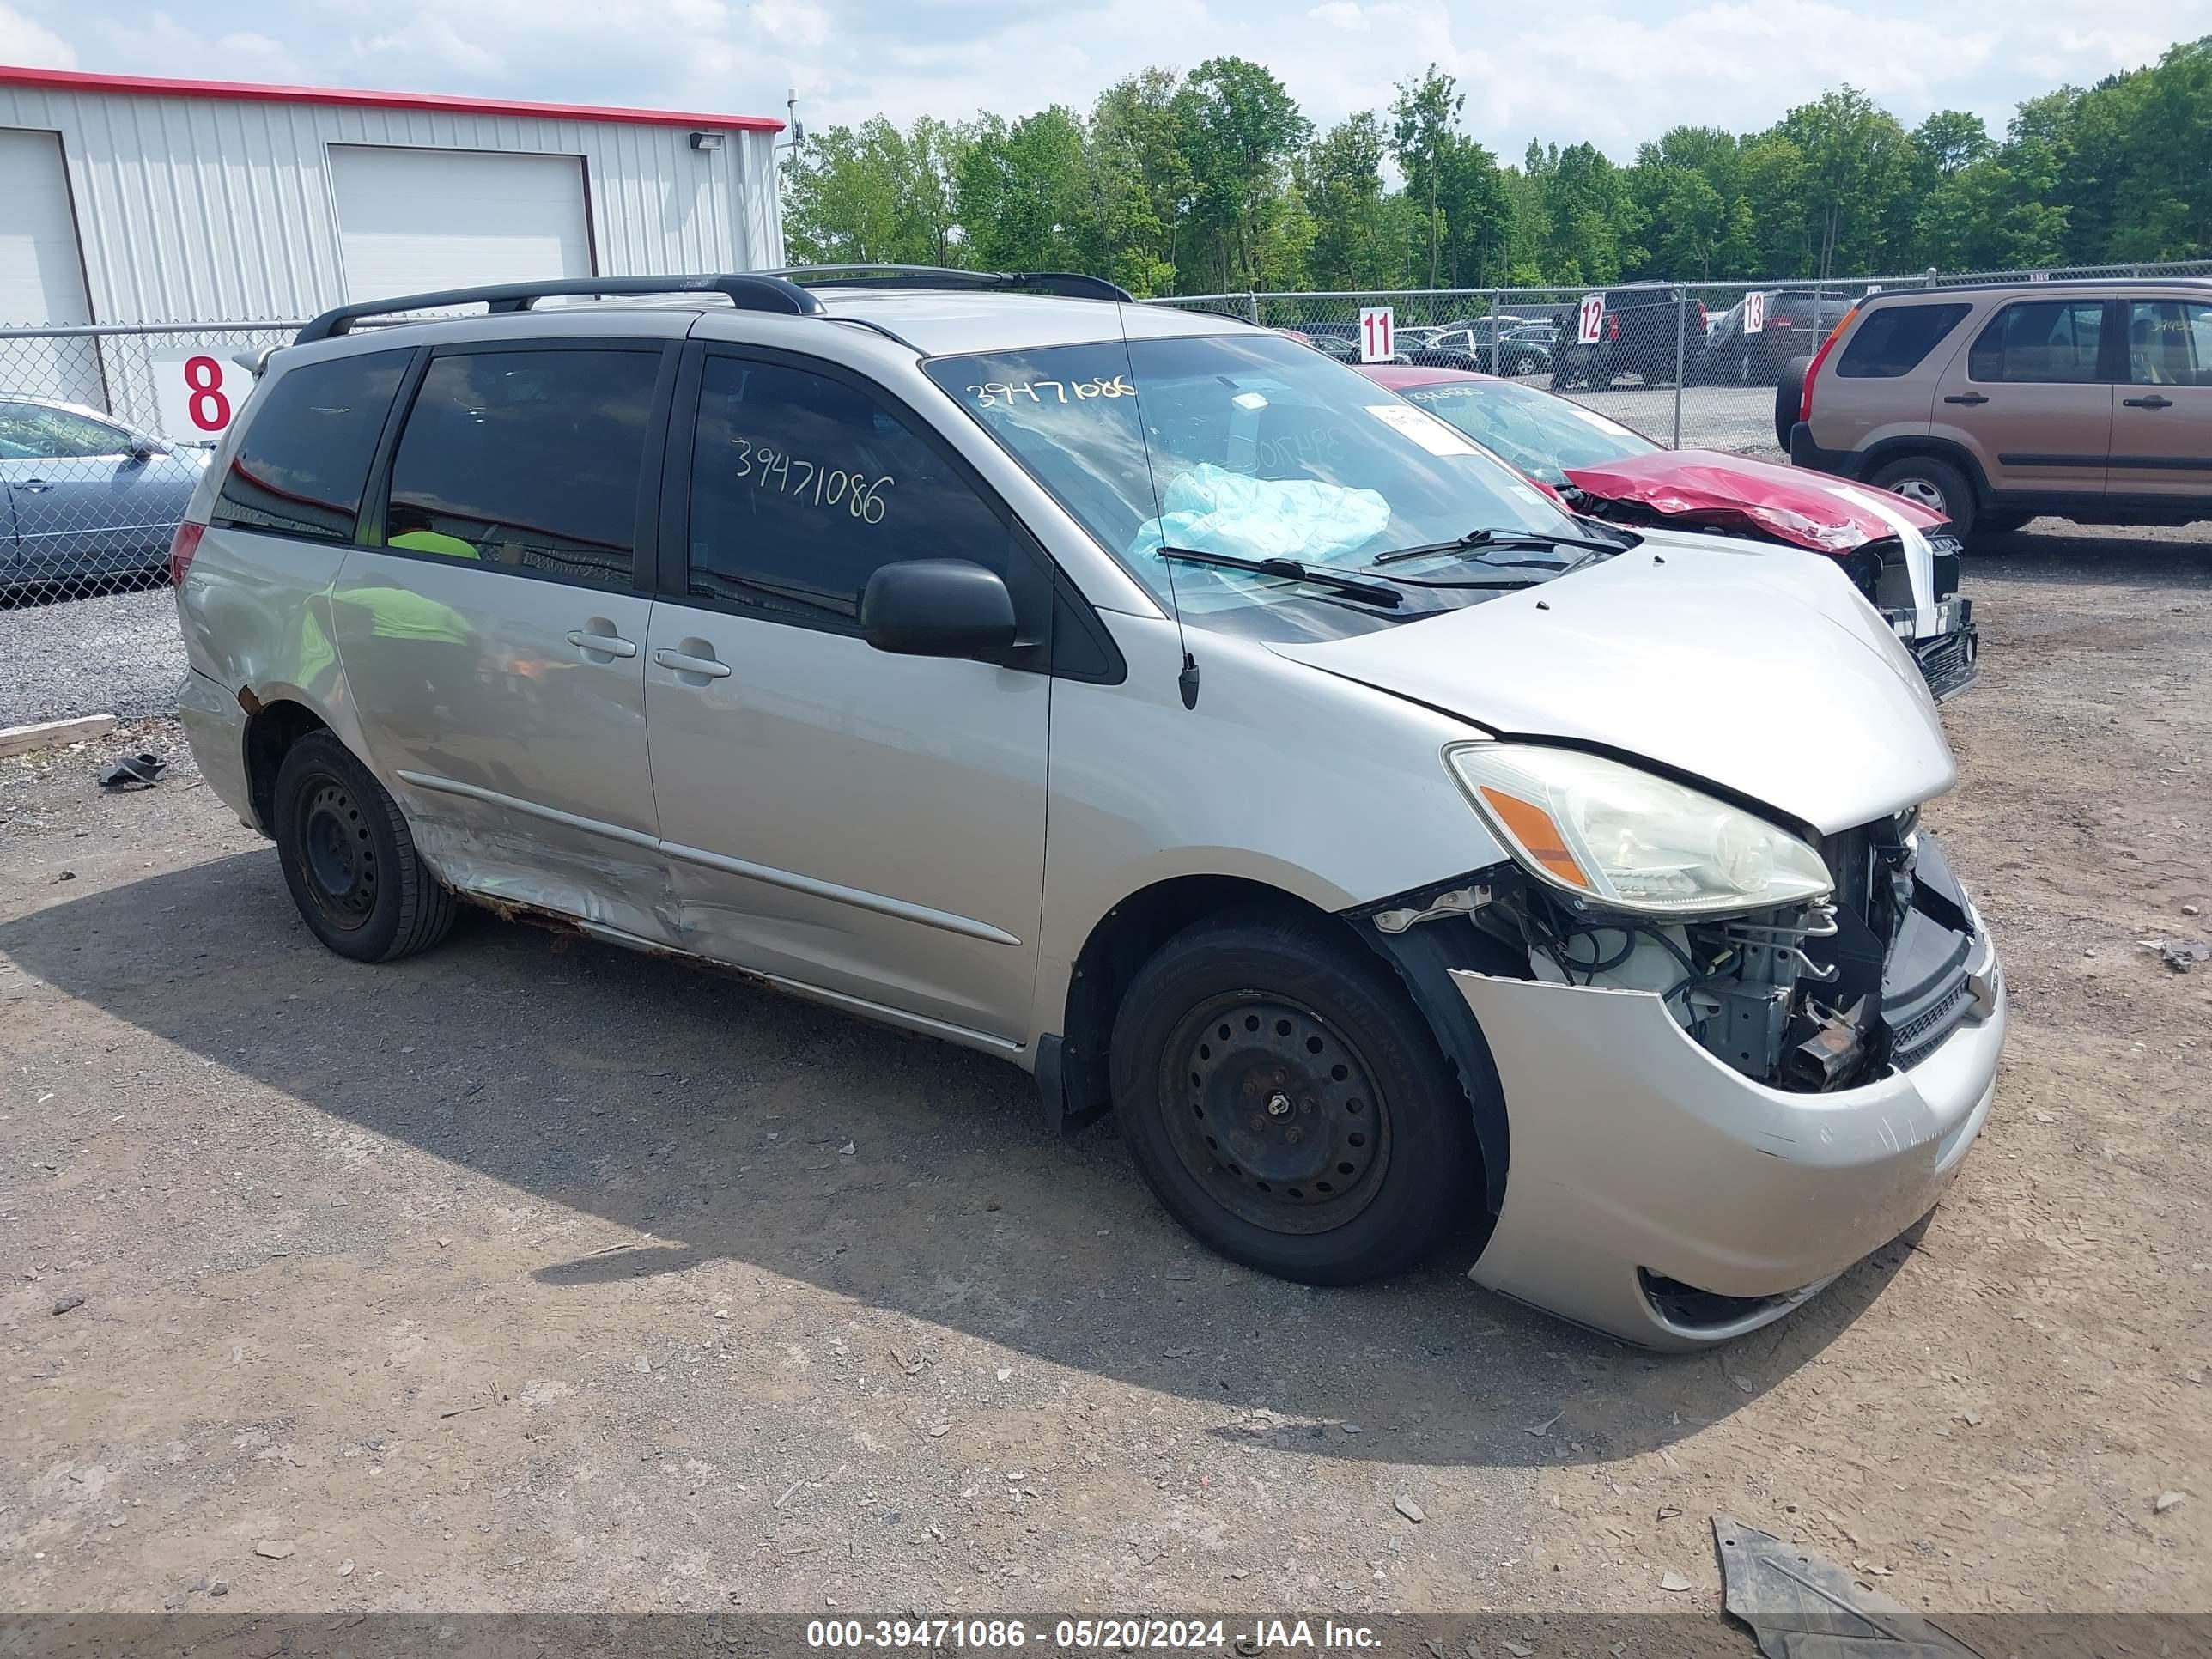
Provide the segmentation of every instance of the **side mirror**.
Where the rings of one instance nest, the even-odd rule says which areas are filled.
[[[1011,647],[1017,641],[1018,626],[1012,600],[1003,580],[996,574],[965,559],[912,560],[881,567],[870,577],[860,600],[860,618],[865,638],[872,647],[896,654],[962,658]]]
[[[149,439],[141,438],[134,441],[131,453],[131,459],[136,461],[145,462],[169,453],[163,447]]]

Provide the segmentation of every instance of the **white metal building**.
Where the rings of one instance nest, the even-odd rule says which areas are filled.
[[[769,267],[784,262],[773,145],[783,123],[769,118],[550,105],[416,94],[172,80],[0,67],[0,326],[301,319],[346,300],[526,277],[706,272]]]

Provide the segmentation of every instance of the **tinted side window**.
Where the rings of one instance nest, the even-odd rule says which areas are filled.
[[[2099,380],[2099,362],[2104,305],[2100,300],[2027,301],[2008,306],[1991,320],[1969,349],[1969,376],[1974,380],[2041,383],[2094,383]]]
[[[1948,336],[1972,309],[1969,303],[1900,304],[1875,309],[1865,318],[1845,346],[1838,364],[1837,374],[1843,378],[1893,378],[1906,374],[1919,366],[1939,343]]]
[[[282,374],[252,398],[246,428],[234,454],[211,515],[214,524],[319,540],[350,542],[355,535],[361,496],[380,434],[411,353],[398,350],[343,357],[299,367]]]
[[[407,419],[392,465],[385,538],[388,546],[504,566],[595,586],[626,590],[633,586],[633,560],[643,465],[660,351],[611,349],[464,352],[433,360]]]
[[[959,557],[1008,575],[1010,532],[999,517],[944,458],[877,398],[845,382],[784,365],[709,356],[703,366],[691,488],[688,592],[694,598],[738,604],[793,620],[853,623],[868,578],[886,562]]]

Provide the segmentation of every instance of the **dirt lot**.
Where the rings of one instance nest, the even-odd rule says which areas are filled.
[[[1108,1131],[1049,1142],[1017,1072],[696,973],[475,916],[442,951],[395,968],[361,969],[322,952],[295,919],[270,851],[197,784],[174,730],[154,722],[121,734],[180,763],[157,790],[106,799],[90,785],[94,750],[0,766],[0,1610],[610,1609],[1711,1611],[1719,1586],[1705,1518],[1717,1508],[1810,1544],[1910,1604],[1958,1611],[2212,1609],[2212,969],[2173,972],[2139,941],[2212,934],[2212,542],[2028,534],[1970,570],[1988,641],[1985,680],[1949,717],[1966,777],[1931,812],[2006,947],[2017,1023],[1997,1110],[1952,1194],[1920,1237],[1881,1251],[1783,1328],[1707,1357],[1659,1360],[1578,1333],[1474,1288],[1461,1255],[1387,1287],[1314,1293],[1209,1259],[1155,1211]]]

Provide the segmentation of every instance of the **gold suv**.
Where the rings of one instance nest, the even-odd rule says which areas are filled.
[[[2212,280],[2185,278],[2037,283],[1875,293],[1849,312],[1799,377],[1784,376],[1778,425],[1794,392],[1797,405],[1787,436],[1792,462],[1896,491],[1948,518],[1961,538],[2014,530],[2039,515],[2102,525],[2178,525],[2212,517]]]

